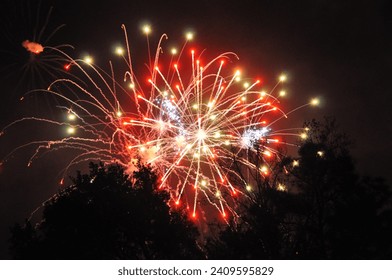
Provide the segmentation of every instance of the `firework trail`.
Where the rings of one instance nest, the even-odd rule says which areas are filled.
[[[124,61],[128,69],[123,76],[123,81],[117,81],[111,61],[109,74],[94,64],[91,57],[75,60],[60,50],[56,50],[69,61],[65,67],[81,80],[57,79],[46,89],[34,92],[56,96],[60,101],[58,108],[67,115],[67,120],[61,121],[51,119],[31,117],[15,121],[5,128],[2,134],[11,126],[30,121],[38,121],[61,127],[69,134],[65,138],[31,142],[12,151],[10,155],[31,144],[37,148],[28,162],[29,167],[34,159],[50,151],[56,151],[64,149],[76,151],[76,155],[66,166],[64,174],[73,166],[86,161],[98,161],[121,164],[130,174],[139,162],[153,166],[160,176],[159,188],[170,191],[173,206],[185,203],[192,217],[197,217],[199,201],[206,201],[225,217],[230,213],[236,215],[233,206],[236,197],[250,190],[249,184],[241,169],[257,170],[262,177],[270,174],[270,162],[279,160],[278,147],[283,136],[299,136],[289,130],[274,131],[273,124],[303,106],[318,104],[318,99],[286,113],[278,107],[280,97],[284,96],[286,92],[277,90],[287,78],[280,75],[278,82],[270,92],[262,91],[260,80],[242,79],[240,71],[226,66],[238,59],[235,53],[224,53],[205,63],[195,50],[191,49],[188,61],[180,58],[188,52],[187,45],[193,36],[189,33],[181,50],[172,49],[168,57],[164,58],[163,41],[168,38],[165,34],[161,36],[154,56],[148,58],[149,78],[142,82],[135,73],[126,28],[122,26],[125,37],[125,48],[117,48],[116,52]],[[261,154],[263,161],[258,164],[251,160],[249,154]],[[163,68],[165,59],[170,61],[168,69]],[[147,25],[143,30],[147,35],[152,31]],[[241,166],[240,171],[234,167],[234,161]],[[274,121],[268,122],[270,116]]]

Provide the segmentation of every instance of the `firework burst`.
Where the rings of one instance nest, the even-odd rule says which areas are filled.
[[[70,50],[74,48],[68,44],[59,44],[55,43],[57,34],[65,25],[56,25],[52,22],[53,16],[53,7],[47,5],[41,1],[3,1],[0,13],[0,23],[2,27],[0,34],[1,41],[0,48],[0,55],[3,63],[0,71],[3,76],[15,78],[16,83],[13,92],[23,92],[42,87],[47,87],[50,82],[57,78],[66,76],[69,74],[63,69],[64,57],[47,45],[56,45],[55,49]]]
[[[91,57],[75,60],[60,50],[55,50],[69,61],[65,67],[80,79],[59,79],[53,82],[47,90],[35,92],[53,95],[60,100],[59,108],[67,115],[67,119],[61,121],[43,118],[24,118],[9,125],[3,131],[16,124],[28,121],[38,121],[61,127],[68,134],[64,138],[32,142],[15,149],[11,154],[28,145],[34,145],[36,149],[28,163],[48,151],[67,149],[76,151],[76,156],[67,164],[64,174],[73,166],[82,162],[94,160],[121,164],[130,174],[139,163],[154,166],[160,177],[159,188],[170,191],[173,206],[186,204],[192,217],[197,217],[199,201],[206,201],[213,206],[225,217],[230,213],[235,214],[233,206],[236,197],[250,190],[247,178],[235,168],[233,162],[242,169],[256,170],[263,176],[269,176],[271,158],[275,161],[279,160],[278,146],[282,142],[279,137],[298,134],[287,130],[274,131],[273,124],[299,108],[286,113],[279,108],[279,98],[284,96],[286,92],[277,90],[287,80],[285,75],[280,76],[274,88],[268,92],[262,90],[261,81],[241,78],[241,71],[229,66],[238,59],[235,53],[224,53],[207,62],[192,49],[188,52],[189,41],[193,38],[192,34],[187,34],[185,43],[180,51],[172,49],[166,59],[163,44],[168,36],[162,35],[157,46],[155,56],[149,59],[149,79],[141,80],[134,70],[126,29],[122,26],[125,36],[125,48],[117,48],[116,53],[123,58],[128,68],[123,77],[123,81],[117,81],[110,62],[110,75],[94,64]],[[261,165],[250,160],[249,154],[261,154],[263,158]],[[162,61],[169,60],[168,67],[164,70]],[[148,35],[152,31],[147,25],[143,30]],[[315,105],[316,101],[312,101],[305,105]]]

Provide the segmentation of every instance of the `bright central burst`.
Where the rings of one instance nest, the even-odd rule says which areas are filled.
[[[192,210],[192,216],[196,216],[198,202],[200,198],[206,199],[225,216],[227,211],[232,209],[227,200],[227,196],[234,196],[242,192],[247,183],[238,170],[234,168],[232,161],[245,151],[256,152],[254,147],[259,143],[279,142],[269,132],[265,118],[266,113],[278,110],[273,104],[278,101],[270,94],[262,93],[257,87],[260,83],[257,79],[245,87],[241,81],[240,72],[224,69],[225,62],[237,57],[231,53],[225,53],[210,61],[204,66],[195,56],[195,52],[191,51],[190,77],[184,78],[180,72],[177,64],[174,65],[172,75],[164,76],[158,67],[154,66],[151,80],[152,89],[147,99],[137,87],[133,88],[138,97],[138,107],[143,118],[129,120],[126,124],[133,127],[132,134],[139,137],[129,139],[128,149],[131,155],[145,163],[154,165],[162,174],[160,188],[168,188],[177,206],[184,199]],[[246,165],[246,168],[257,169],[256,165],[245,158],[241,158],[241,165]],[[265,146],[264,150],[275,154],[275,149]],[[184,80],[190,80],[185,85]]]
[[[63,106],[57,106],[68,113],[68,120],[64,122],[50,119],[28,118],[24,119],[37,120],[66,128],[68,136],[59,140],[37,141],[30,144],[39,145],[29,163],[45,150],[57,150],[64,147],[78,152],[65,170],[78,163],[91,160],[97,160],[109,163],[118,162],[131,173],[138,162],[151,165],[155,168],[160,176],[159,188],[169,190],[174,205],[185,204],[193,217],[197,217],[198,205],[206,201],[226,217],[228,212],[235,214],[233,207],[234,197],[250,190],[249,179],[244,174],[244,170],[258,170],[262,176],[268,176],[271,158],[275,161],[279,160],[277,146],[280,142],[277,136],[290,135],[287,131],[274,131],[271,125],[287,115],[277,107],[279,97],[285,96],[284,91],[275,94],[277,86],[286,80],[283,74],[271,92],[262,91],[260,80],[243,79],[239,70],[231,69],[226,66],[238,58],[234,53],[224,53],[204,64],[193,49],[186,61],[180,60],[182,54],[187,52],[186,44],[194,37],[188,34],[187,39],[181,51],[171,50],[169,69],[161,70],[162,41],[168,37],[164,34],[160,39],[154,59],[149,58],[149,68],[148,91],[143,83],[139,82],[133,68],[126,30],[123,25],[127,49],[119,48],[115,52],[123,58],[128,68],[124,76],[124,82],[117,82],[113,75],[109,75],[93,64],[92,57],[81,60],[75,60],[63,53],[71,62],[64,67],[68,70],[82,75],[81,80],[60,79],[52,83],[46,92],[57,96]],[[263,158],[261,165],[250,160],[250,154],[261,154]],[[143,29],[147,36],[152,31],[149,27]],[[272,116],[272,122],[268,122],[267,116]]]

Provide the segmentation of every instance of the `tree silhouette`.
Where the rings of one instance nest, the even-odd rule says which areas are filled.
[[[330,118],[325,118],[323,122],[313,121],[306,124],[309,129],[308,137],[299,150],[299,166],[292,169],[292,183],[298,190],[298,196],[306,210],[298,215],[298,225],[295,240],[296,251],[299,258],[314,259],[351,259],[384,258],[390,253],[391,245],[384,247],[384,253],[382,253],[379,243],[380,231],[391,233],[390,222],[385,224],[385,217],[390,216],[391,206],[390,202],[391,196],[390,191],[384,183],[377,179],[361,179],[356,173],[352,157],[349,152],[350,142],[345,134],[340,133],[335,120]]]
[[[346,135],[339,133],[336,126],[336,122],[332,119],[326,119],[324,123],[313,121],[305,125],[309,130],[306,140],[299,149],[299,166],[292,169],[292,174],[294,178],[292,182],[299,191],[299,195],[306,210],[303,214],[298,225],[297,251],[301,258],[319,258],[324,259],[331,256],[331,252],[328,252],[328,239],[327,235],[333,231],[329,220],[336,219],[338,208],[348,204],[351,197],[355,195],[355,191],[358,178],[354,172],[354,165],[351,157],[349,153],[349,142]]]
[[[252,190],[247,194],[247,198],[239,203],[236,210],[240,217],[230,221],[228,226],[223,230],[219,232],[217,237],[208,239],[207,248],[209,258],[216,259],[277,259],[286,258],[284,252],[288,229],[284,225],[286,216],[282,204],[290,194],[276,190],[279,182],[283,181],[284,168],[286,160],[278,161],[267,161],[271,171],[268,175],[264,174],[257,168],[253,170],[245,170],[237,164],[234,157],[232,166],[245,182],[252,186]],[[263,156],[265,142],[259,143],[255,142],[253,149],[257,151],[250,156],[246,153],[247,159],[256,166],[267,163]]]
[[[381,179],[369,178],[361,178],[356,174],[352,156],[349,150],[350,142],[345,134],[340,133],[335,120],[326,117],[322,122],[314,120],[305,124],[308,131],[306,140],[301,144],[294,164],[293,158],[286,158],[276,165],[275,174],[268,178],[258,177],[258,190],[238,210],[241,217],[236,224],[234,220],[214,238],[209,240],[207,247],[210,258],[249,259],[387,259],[392,257],[392,246],[389,238],[392,234],[392,219],[391,190]],[[284,180],[287,190],[279,192],[274,183]]]
[[[203,256],[196,242],[199,233],[192,223],[188,221],[182,210],[172,211],[168,205],[169,195],[164,191],[157,190],[157,177],[150,167],[140,166],[130,179],[118,165],[107,166],[90,163],[90,174],[82,174],[78,172],[71,185],[61,191],[45,204],[42,221],[34,228],[27,222],[22,226],[17,225],[12,229],[11,250],[15,258],[20,259],[28,258],[33,259],[185,259],[202,258]]]
[[[214,259],[279,259],[284,258],[281,254],[282,246],[284,242],[283,231],[281,227],[282,221],[282,217],[278,211],[271,204],[267,204],[265,198],[252,201],[249,205],[243,208],[242,217],[237,223],[232,222],[223,230],[219,233],[218,238],[210,239],[207,244],[207,249],[209,258]],[[275,190],[270,191],[275,193]]]

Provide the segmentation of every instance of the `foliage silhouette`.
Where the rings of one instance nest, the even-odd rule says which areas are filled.
[[[296,161],[299,165],[292,166],[293,159],[287,158],[281,162],[285,169],[276,169],[274,179],[259,177],[258,190],[240,210],[241,218],[237,224],[233,222],[216,237],[209,240],[207,247],[209,258],[248,259],[390,259],[392,255],[392,246],[389,239],[392,234],[392,219],[391,190],[382,179],[368,178],[360,178],[355,171],[355,166],[349,151],[350,142],[345,134],[340,133],[335,120],[326,117],[323,122],[313,120],[305,125],[309,130],[307,139],[301,144]],[[279,180],[284,180],[288,191],[279,191],[276,185]]]
[[[340,133],[335,120],[327,117],[323,122],[313,121],[305,125],[310,129],[308,137],[299,150],[300,166],[292,170],[293,183],[298,189],[302,204],[307,206],[307,211],[299,216],[296,242],[295,246],[300,258],[313,259],[374,259],[391,257],[391,245],[380,247],[380,236],[379,231],[392,234],[391,225],[385,218],[391,215],[391,194],[389,188],[379,179],[361,178],[356,174],[354,163],[349,151],[350,142],[345,134]]]
[[[203,258],[203,256],[196,242],[198,231],[186,217],[182,210],[174,211],[170,210],[168,203],[169,196],[166,192],[157,190],[157,177],[150,167],[140,166],[130,179],[118,165],[107,166],[90,163],[90,174],[82,174],[78,172],[71,185],[61,191],[45,204],[42,221],[33,229],[29,222],[22,226],[17,225],[12,229],[11,250],[15,258],[20,259],[183,259]]]

